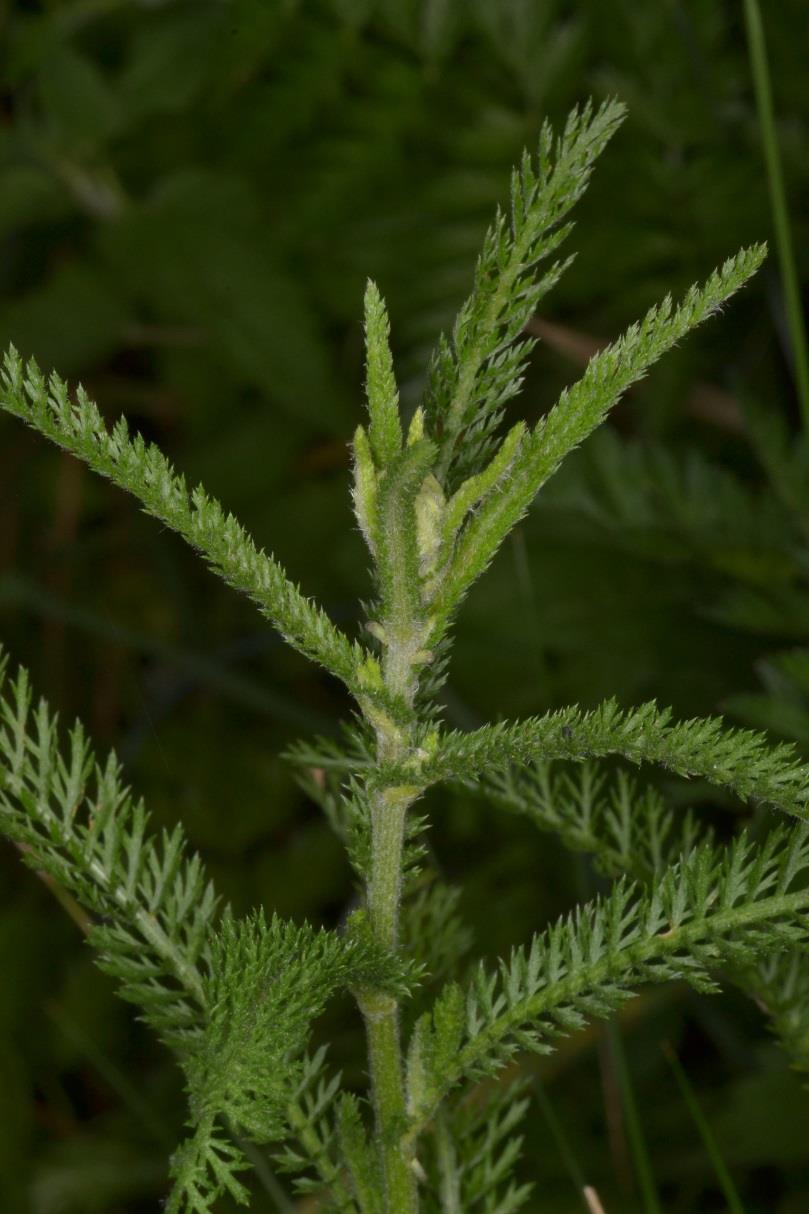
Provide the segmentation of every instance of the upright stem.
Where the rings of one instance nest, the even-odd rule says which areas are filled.
[[[389,996],[364,993],[360,1002],[366,1025],[371,1079],[382,1170],[386,1214],[416,1214],[418,1207],[416,1177],[411,1165],[411,1156],[401,1145],[401,1130],[406,1114],[397,1000]]]
[[[379,791],[372,799],[372,869],[368,892],[368,906],[371,923],[376,937],[388,947],[395,948],[398,940],[399,916],[404,838],[407,810],[413,795],[403,794],[395,787]]]
[[[358,993],[358,1000],[366,1025],[372,1091],[383,1178],[385,1214],[417,1214],[419,1203],[411,1150],[402,1142],[402,1131],[406,1118],[406,1102],[397,999],[385,989],[365,988]],[[379,783],[371,789],[371,868],[366,895],[371,929],[382,947],[394,951],[398,941],[403,858],[407,811],[419,793],[418,787]],[[395,764],[405,758],[412,744],[411,731],[386,721],[377,722],[377,766]],[[386,681],[390,689],[412,698],[410,653],[414,652],[413,638],[409,636],[405,645],[390,645],[386,663]]]
[[[365,1020],[368,1044],[371,1082],[381,1160],[387,1214],[417,1214],[418,1198],[409,1152],[401,1145],[401,1132],[406,1116],[405,1090],[400,1038],[398,1000],[386,991],[366,988],[359,993],[359,1004]],[[412,796],[404,797],[398,789],[390,788],[378,792],[372,799],[372,858],[368,897],[370,922],[377,939],[391,950],[395,948],[398,936],[401,877],[406,812]]]
[[[461,1197],[457,1154],[445,1118],[438,1116],[436,1123],[436,1139],[437,1161],[440,1178],[441,1207],[445,1214],[462,1214]]]

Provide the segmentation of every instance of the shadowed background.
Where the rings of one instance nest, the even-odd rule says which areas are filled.
[[[349,508],[347,442],[362,412],[362,286],[371,274],[388,299],[404,402],[415,407],[430,349],[466,294],[482,235],[523,147],[585,97],[620,96],[630,117],[600,163],[569,243],[579,256],[534,324],[541,341],[517,410],[536,418],[595,350],[670,288],[677,294],[742,244],[771,236],[773,223],[740,3],[612,0],[336,0],[317,2],[75,0],[0,4],[0,337],[84,385],[110,419],[123,411],[146,437],[159,442],[192,481],[202,480],[350,631],[369,587],[364,551]],[[615,695],[626,705],[654,696],[685,715],[721,710],[809,746],[805,523],[809,498],[804,480],[766,474],[774,421],[797,434],[800,420],[778,264],[774,255],[752,286],[656,369],[552,483],[461,614],[446,715],[457,726]],[[81,714],[101,750],[114,744],[158,825],[182,818],[222,890],[241,911],[261,900],[281,913],[333,922],[353,896],[349,868],[320,814],[296,786],[278,753],[301,733],[333,731],[347,705],[337,687],[286,649],[250,606],[218,584],[178,539],[138,513],[136,505],[3,415],[0,419],[0,636],[66,718]],[[751,1214],[799,1214],[809,1208],[809,1100],[750,1005],[734,994],[707,1000],[675,987],[636,999],[621,1019],[622,1050],[597,1030],[576,1037],[533,1070],[544,1093],[528,1127],[527,1164],[545,1179],[528,1210],[574,1214],[579,1173],[598,1186],[607,1214],[647,1211],[634,1174],[620,1059],[624,1052],[666,1212],[722,1211],[713,1165],[660,1045],[673,1044]],[[0,1198],[7,1214],[138,1214],[155,1209],[184,1110],[177,1071],[114,995],[56,901],[6,846],[0,852]],[[465,888],[464,906],[481,950],[495,955],[571,904],[595,879],[556,844],[456,793],[434,802],[431,842],[442,871]],[[803,0],[781,0],[764,14],[800,281],[809,275],[809,124]],[[356,1024],[348,1007],[335,1007],[328,1024],[339,1063],[359,1078]],[[276,1209],[271,1193],[257,1188],[255,1211]],[[702,792],[671,786],[684,804]]]

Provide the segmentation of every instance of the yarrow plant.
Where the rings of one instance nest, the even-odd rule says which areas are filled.
[[[347,1214],[414,1214],[418,1210],[510,1214],[526,1202],[530,1188],[513,1177],[526,1098],[520,1087],[489,1084],[471,1101],[469,1089],[500,1073],[518,1051],[545,1052],[591,1019],[609,1017],[644,984],[681,979],[709,993],[723,976],[754,995],[801,1066],[809,1054],[790,994],[803,981],[801,965],[809,927],[809,772],[786,747],[712,719],[677,722],[654,704],[623,710],[614,702],[458,733],[441,724],[440,692],[450,653],[453,622],[463,599],[559,465],[657,359],[741,287],[764,259],[762,246],[740,252],[677,303],[667,298],[598,355],[537,425],[503,427],[506,403],[518,393],[531,349],[524,326],[568,264],[556,256],[598,156],[622,120],[620,105],[575,111],[558,137],[547,126],[512,175],[510,212],[499,212],[485,239],[470,296],[431,360],[423,402],[405,426],[400,408],[385,303],[373,282],[365,294],[367,422],[353,438],[354,510],[373,563],[374,589],[363,641],[350,640],[202,487],[190,488],[161,452],[119,422],[110,430],[86,394],[8,353],[0,393],[3,407],[142,501],[144,509],[184,536],[220,577],[249,596],[291,645],[343,682],[358,710],[342,741],[301,742],[289,756],[347,847],[363,900],[339,932],[294,924],[260,909],[242,919],[222,905],[180,828],[155,838],[114,757],[99,762],[79,724],[65,736],[44,701],[34,702],[26,672],[0,672],[0,825],[26,861],[84,906],[99,963],[178,1058],[188,1094],[188,1132],[170,1162],[169,1212],[205,1214],[223,1193],[249,1205],[247,1146],[268,1149],[297,1186]],[[465,964],[468,942],[453,889],[413,878],[426,864],[417,805],[428,787],[460,781],[498,809],[525,815],[574,849],[590,852],[612,887],[522,944],[496,966]],[[720,846],[695,818],[668,810],[657,792],[598,766],[606,756],[662,767],[783,813],[783,825]],[[307,1053],[312,1023],[339,989],[353,993],[367,1036],[369,1091],[343,1090],[322,1049]],[[440,987],[425,1007],[424,974]]]

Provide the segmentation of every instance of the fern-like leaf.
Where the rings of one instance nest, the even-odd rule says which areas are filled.
[[[712,832],[689,811],[677,813],[669,808],[656,788],[641,788],[626,772],[618,771],[613,779],[588,762],[573,770],[561,770],[548,763],[534,763],[523,769],[510,766],[484,775],[476,788],[485,799],[497,807],[528,818],[539,830],[557,835],[569,849],[592,854],[600,871],[611,877],[628,875],[645,882],[678,857],[689,854],[699,842],[712,841]]]
[[[530,1197],[532,1185],[518,1182],[513,1177],[514,1168],[520,1156],[523,1142],[518,1130],[530,1104],[524,1080],[493,1090],[482,1097],[477,1093],[457,1100],[453,1108],[439,1115],[433,1128],[431,1170],[435,1171],[437,1200],[427,1206],[437,1214],[514,1214],[523,1207]]]
[[[550,765],[538,764],[523,770],[508,768],[483,778],[478,791],[500,808],[523,815],[542,830],[556,834],[569,848],[591,854],[599,870],[611,877],[627,874],[647,884],[668,865],[691,853],[699,842],[712,842],[713,832],[690,812],[676,813],[667,807],[656,789],[641,790],[623,771],[612,781],[587,763],[575,772],[553,770]],[[801,946],[749,965],[728,968],[728,977],[767,1013],[769,1026],[796,1069],[809,1074],[809,957]]]
[[[268,923],[260,913],[240,921],[227,914],[211,942],[209,971],[204,981],[203,995],[206,1013],[203,1031],[182,1060],[187,1081],[193,1133],[173,1159],[172,1171],[176,1184],[168,1207],[170,1211],[196,1210],[203,1199],[210,1204],[227,1190],[241,1202],[246,1197],[233,1173],[242,1163],[233,1150],[223,1159],[221,1147],[229,1126],[259,1145],[281,1139],[287,1127],[287,1106],[295,1092],[301,1068],[300,1059],[313,1018],[319,1014],[332,991],[357,969],[352,941],[274,918]]]
[[[589,105],[571,114],[558,141],[547,123],[542,127],[536,164],[527,152],[511,179],[511,217],[499,212],[486,236],[476,272],[473,291],[459,313],[450,340],[442,338],[431,364],[424,409],[430,426],[442,438],[437,474],[453,483],[479,472],[487,461],[492,435],[502,416],[503,407],[520,389],[524,368],[533,343],[530,339],[517,340],[542,297],[554,286],[567,264],[556,261],[539,280],[535,275],[536,265],[554,253],[571,229],[562,222],[587,188],[595,161],[622,120],[624,107],[610,100],[594,113]]]
[[[312,1055],[303,1059],[298,1084],[287,1105],[287,1119],[290,1137],[274,1157],[278,1169],[293,1176],[295,1188],[304,1196],[325,1189],[339,1214],[358,1214],[344,1175],[339,1156],[337,1125],[337,1106],[341,1078],[339,1074],[328,1076],[325,1070],[326,1048],[322,1047]]]
[[[0,658],[0,830],[20,846],[24,860],[71,893],[92,916],[91,941],[98,951],[100,966],[117,980],[122,997],[134,1003],[166,1042],[183,1052],[196,1037],[204,996],[202,975],[209,965],[208,944],[217,914],[217,900],[197,856],[189,856],[180,827],[155,839],[147,833],[148,820],[143,804],[132,799],[114,755],[103,765],[97,764],[80,723],[70,733],[65,757],[61,754],[58,721],[42,700],[34,707],[27,673],[22,668],[10,683]]]
[[[217,901],[198,857],[188,855],[180,827],[156,840],[148,834],[146,810],[129,794],[114,756],[98,766],[80,724],[70,733],[66,756],[61,753],[58,722],[43,700],[35,708],[25,670],[9,683],[4,658],[0,654],[0,830],[18,845],[26,862],[70,893],[90,914],[90,941],[98,953],[99,965],[116,979],[122,996],[137,1005],[143,1017],[175,1051],[187,1078],[192,1134],[175,1155],[171,1168],[176,1181],[168,1209],[207,1214],[217,1196],[226,1193],[243,1202],[248,1194],[238,1175],[247,1165],[231,1131],[260,1143],[280,1138],[302,1116],[295,1092],[303,1065],[298,1061],[311,1022],[334,987],[349,981],[393,981],[389,960],[378,958],[366,933],[354,929],[343,937],[257,916],[237,921],[227,910],[218,926]]]
[[[0,383],[0,407],[18,417],[141,501],[145,510],[179,533],[227,583],[249,596],[292,646],[324,667],[354,690],[359,686],[359,669],[367,654],[350,641],[312,601],[304,596],[272,557],[259,550],[240,523],[199,487],[191,490],[156,445],[145,443],[140,435],[131,436],[122,417],[110,432],[94,404],[79,387],[72,401],[66,383],[54,374],[46,379],[33,360],[25,366],[13,347],[6,356]]]
[[[528,764],[562,759],[582,761],[616,755],[637,764],[654,763],[685,777],[698,777],[737,796],[772,806],[800,818],[809,817],[809,766],[796,760],[793,746],[784,744],[770,745],[765,735],[753,731],[728,728],[719,717],[672,722],[670,710],[660,710],[654,702],[624,711],[611,699],[589,713],[572,706],[527,721],[484,727],[475,731],[445,735],[421,770],[427,782],[445,779],[475,780],[481,773],[513,764]]]
[[[410,1138],[414,1137],[432,1117],[447,1093],[464,1078],[479,1078],[497,1072],[519,1048],[548,1053],[557,1038],[581,1028],[589,1018],[613,1015],[640,984],[683,978],[703,992],[717,989],[710,973],[724,963],[746,964],[764,952],[780,951],[806,939],[809,928],[809,889],[794,888],[809,866],[809,832],[804,826],[775,830],[761,845],[741,836],[727,848],[703,845],[661,874],[646,893],[626,881],[619,882],[608,897],[584,905],[533,940],[529,947],[516,949],[495,973],[481,965],[467,992],[452,984],[439,996],[432,1012],[419,1020],[409,1050],[409,1084]]]
[[[787,1054],[793,1067],[805,1077],[809,1076],[809,961],[805,946],[760,959],[754,966],[743,968],[733,976],[767,1015],[772,1032]]]
[[[451,559],[442,575],[440,588],[433,603],[433,641],[442,637],[454,612],[471,585],[484,572],[505,538],[525,513],[542,486],[558,468],[565,457],[598,427],[624,392],[647,373],[650,367],[691,330],[706,320],[758,270],[767,250],[757,245],[730,259],[700,287],[693,286],[676,308],[668,297],[613,343],[592,358],[583,376],[562,394],[556,404],[523,442],[507,477],[500,481],[462,531]]]

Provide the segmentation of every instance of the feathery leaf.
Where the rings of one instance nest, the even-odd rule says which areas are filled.
[[[553,254],[571,230],[561,223],[588,186],[594,163],[623,118],[623,106],[608,100],[594,114],[590,104],[570,114],[562,135],[555,139],[549,123],[542,127],[535,165],[527,151],[512,175],[510,217],[499,211],[486,236],[476,271],[473,292],[460,310],[450,340],[443,336],[433,357],[425,400],[425,412],[431,431],[441,436],[441,449],[436,472],[443,479],[449,476],[452,488],[481,469],[487,460],[491,437],[502,416],[503,407],[519,390],[527,360],[534,343],[529,339],[517,340],[541,299],[555,284],[567,265],[557,261],[537,280],[536,265]]]
[[[402,434],[398,395],[389,342],[390,326],[385,304],[375,283],[369,280],[364,299],[367,373],[366,388],[370,421],[369,430],[370,445],[378,468],[383,471],[400,453],[402,446]]]
[[[555,406],[543,417],[522,445],[508,477],[497,486],[463,530],[433,606],[434,620],[431,642],[442,636],[455,609],[475,580],[484,572],[508,533],[520,521],[543,484],[553,475],[566,455],[576,448],[601,422],[626,389],[643,377],[654,363],[692,329],[707,319],[759,269],[766,252],[765,246],[755,246],[732,257],[700,287],[694,285],[676,308],[668,297],[612,344],[593,357],[581,379],[563,392]]]
[[[71,893],[92,916],[91,942],[99,952],[99,965],[116,979],[121,996],[139,1007],[142,1015],[173,1048],[185,1051],[197,1035],[205,997],[202,976],[209,963],[208,946],[217,913],[217,900],[197,855],[189,856],[180,826],[156,839],[147,833],[148,820],[143,804],[132,799],[114,755],[102,766],[97,763],[80,723],[73,726],[63,755],[58,721],[42,700],[34,707],[27,674],[22,668],[10,684],[0,657],[0,830],[19,845],[24,860]]]
[[[793,887],[809,866],[809,833],[803,825],[775,831],[759,846],[742,835],[728,847],[701,846],[660,875],[647,893],[621,880],[609,896],[584,905],[535,938],[527,948],[517,948],[494,974],[481,965],[467,992],[452,984],[438,997],[432,1012],[419,1019],[409,1048],[409,1141],[417,1136],[448,1092],[463,1079],[495,1074],[520,1048],[542,1053],[552,1050],[555,1039],[581,1028],[588,1019],[610,1017],[642,983],[684,979],[705,993],[717,989],[711,972],[726,962],[746,962],[765,952],[780,951],[806,939],[809,928],[809,890]]]
[[[182,1061],[188,1088],[192,1133],[173,1158],[171,1171],[176,1183],[168,1209],[173,1212],[206,1208],[227,1190],[242,1203],[247,1196],[234,1173],[244,1165],[240,1154],[230,1148],[223,1163],[221,1145],[229,1125],[258,1145],[281,1139],[287,1127],[287,1105],[294,1095],[301,1069],[300,1059],[311,1024],[334,989],[356,972],[356,956],[350,940],[274,918],[268,923],[260,913],[239,921],[227,913],[210,944],[210,967],[204,981],[205,1025]]]
[[[140,435],[131,436],[122,417],[110,432],[93,401],[79,388],[72,402],[66,383],[54,374],[46,380],[33,360],[24,365],[13,347],[5,356],[0,385],[0,407],[29,424],[71,454],[85,461],[93,470],[140,499],[146,511],[182,535],[226,582],[249,596],[292,646],[324,667],[354,690],[359,686],[359,669],[366,656],[360,646],[350,641],[313,602],[301,593],[274,559],[259,549],[239,522],[199,487],[189,492],[185,481],[156,446],[145,442]]]
[[[652,702],[624,711],[611,699],[589,713],[573,706],[520,722],[485,726],[473,732],[445,734],[420,771],[427,783],[445,779],[475,780],[482,772],[514,763],[523,764],[561,759],[584,761],[616,754],[636,764],[652,762],[685,777],[699,777],[742,798],[766,804],[800,818],[809,817],[809,766],[796,760],[793,746],[785,744],[770,745],[765,735],[753,731],[727,728],[721,718],[700,718],[672,723],[671,713]]]

